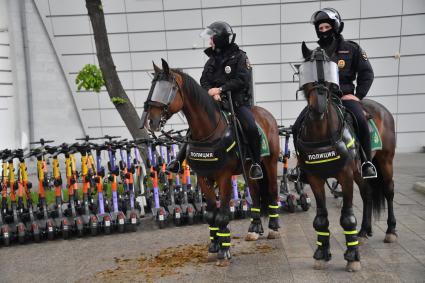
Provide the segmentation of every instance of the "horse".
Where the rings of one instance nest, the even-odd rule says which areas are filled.
[[[162,70],[154,64],[154,76],[148,98],[145,103],[145,110],[142,124],[147,126],[149,130],[158,131],[174,113],[182,111],[186,118],[189,126],[190,134],[188,141],[188,151],[186,159],[197,175],[197,182],[206,198],[207,206],[206,219],[209,226],[211,242],[208,249],[209,253],[216,254],[218,261],[223,263],[231,258],[230,249],[230,231],[227,226],[230,220],[230,203],[232,190],[231,177],[242,173],[241,162],[236,148],[233,129],[229,125],[228,119],[221,109],[219,103],[212,98],[191,76],[177,69],[170,69],[167,62],[162,58]],[[269,231],[268,238],[279,238],[277,175],[277,166],[279,155],[279,134],[277,122],[269,111],[257,106],[253,106],[252,111],[256,121],[262,128],[269,143],[270,154],[261,158],[261,165],[265,173],[262,180],[249,180],[248,185],[253,203],[250,208],[251,220],[246,240],[257,240],[259,235],[264,233],[260,217],[261,208],[267,207],[269,219]],[[219,189],[220,205],[217,205],[214,183]],[[196,160],[202,158],[207,158],[201,161],[207,166],[196,165]],[[215,149],[215,153],[211,153],[210,149]]]
[[[317,209],[313,225],[317,233],[317,248],[314,255],[316,269],[326,268],[326,264],[331,258],[329,241],[330,233],[324,186],[327,178],[332,177],[336,178],[342,186],[343,204],[341,211],[340,224],[343,228],[346,240],[347,249],[343,257],[347,262],[346,271],[356,271],[361,270],[359,248],[359,239],[365,240],[372,235],[372,210],[378,217],[387,200],[388,211],[387,228],[384,242],[394,242],[397,237],[395,228],[396,224],[393,207],[394,188],[393,173],[393,161],[396,143],[394,120],[390,112],[382,105],[377,102],[367,99],[361,101],[364,110],[373,117],[382,141],[382,149],[372,152],[372,162],[376,167],[378,175],[376,179],[362,179],[360,165],[360,148],[354,133],[354,127],[346,121],[341,100],[335,94],[339,89],[338,66],[326,56],[325,51],[319,48],[311,51],[303,42],[302,51],[305,62],[299,67],[300,88],[304,93],[309,108],[305,115],[298,134],[298,140],[296,146],[300,166],[306,171],[307,178],[316,199]],[[363,217],[360,232],[357,231],[357,222],[352,208],[353,192],[353,180],[358,185],[363,202]]]

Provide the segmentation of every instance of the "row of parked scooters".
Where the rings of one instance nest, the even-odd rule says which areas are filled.
[[[128,141],[119,137],[105,136],[101,138],[86,137],[73,144],[62,143],[56,146],[51,146],[52,141],[42,139],[31,144],[35,147],[26,153],[22,149],[12,150],[0,150],[1,177],[0,242],[7,246],[14,242],[24,243],[30,241],[52,240],[59,237],[66,239],[75,236],[106,234],[116,232],[135,231],[143,218],[153,217],[161,229],[171,223],[175,225],[192,224],[204,221],[206,206],[200,189],[194,183],[195,179],[189,167],[184,163],[182,175],[165,172],[166,165],[178,152],[178,142],[182,137],[181,132],[168,132],[166,136]],[[233,181],[234,194],[231,204],[232,218],[246,217],[249,210],[249,191],[245,189],[241,191],[235,177]],[[29,181],[26,161],[35,159],[37,164],[37,186]],[[147,147],[148,157],[145,165],[139,152],[141,146]],[[102,156],[107,156],[107,162],[102,162]],[[76,154],[81,158],[77,163]],[[99,143],[100,138],[106,140]]]

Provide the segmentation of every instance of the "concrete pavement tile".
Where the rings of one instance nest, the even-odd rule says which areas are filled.
[[[425,274],[425,270],[424,266],[420,263],[391,263],[393,264],[388,264],[385,266],[386,270],[397,275],[403,283],[404,282],[424,282]]]
[[[414,257],[421,263],[425,266],[425,255],[415,255]]]
[[[375,249],[375,250],[382,260],[386,263],[396,264],[399,263],[417,263],[417,260],[410,254],[404,249],[399,246],[395,246],[394,248],[390,249]]]
[[[417,202],[415,200],[411,199],[408,197],[402,194],[396,192],[394,196],[394,202],[401,205],[413,204],[417,204]]]
[[[364,282],[376,283],[387,282],[385,283],[394,282],[399,282],[401,281],[399,277],[395,274],[384,271],[369,271],[363,272],[362,270],[362,274],[364,278],[365,276],[365,280]]]

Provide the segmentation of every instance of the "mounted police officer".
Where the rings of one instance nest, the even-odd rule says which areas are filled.
[[[201,37],[209,40],[210,47],[204,50],[209,59],[206,63],[200,80],[201,86],[208,91],[208,94],[218,101],[229,91],[232,95],[235,112],[243,128],[245,134],[248,140],[252,155],[252,164],[249,173],[250,179],[260,179],[264,176],[260,165],[261,138],[253,115],[250,108],[252,101],[251,78],[251,66],[245,52],[240,49],[238,45],[234,42],[236,35],[228,23],[222,21],[218,21],[211,24],[201,33]],[[176,159],[169,164],[168,170],[173,172],[177,171],[178,163],[183,161],[186,154],[184,146]]]
[[[360,102],[367,94],[372,84],[374,77],[373,69],[368,59],[366,54],[358,44],[352,41],[345,40],[341,33],[343,29],[344,24],[338,11],[332,8],[324,8],[312,14],[311,22],[315,27],[316,33],[319,39],[318,42],[319,46],[324,49],[331,60],[337,63],[339,69],[340,95],[343,105],[356,117],[358,128],[358,137],[366,156],[366,160],[362,160],[362,174],[363,178],[375,178],[377,175],[376,169],[371,161],[371,145],[369,127]],[[302,119],[308,108],[305,108],[301,113],[294,124],[293,132],[298,133]],[[353,82],[357,77],[356,88]],[[294,136],[294,143],[296,143],[296,133]]]

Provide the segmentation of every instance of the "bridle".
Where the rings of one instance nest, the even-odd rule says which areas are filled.
[[[144,104],[144,111],[142,117],[142,125],[144,125],[146,121],[148,114],[149,109],[151,106],[161,108],[160,126],[161,130],[165,124],[171,117],[174,113],[169,113],[169,108],[171,104],[174,100],[178,92],[184,105],[184,97],[181,90],[180,86],[177,82],[175,75],[171,71],[168,75],[164,72],[157,72],[153,78],[151,88],[149,92],[148,97]],[[159,82],[167,82],[171,85],[170,90],[170,94],[167,98],[167,101],[156,101],[154,97],[153,98],[155,88]]]

